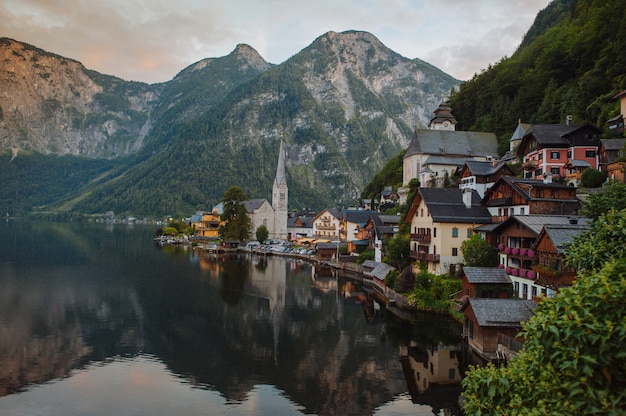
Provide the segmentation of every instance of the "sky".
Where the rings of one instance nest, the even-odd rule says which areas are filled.
[[[280,64],[309,45],[318,37],[329,31],[357,30],[370,32],[389,48],[405,57],[422,59],[460,80],[466,80],[506,56],[511,56],[532,24],[538,12],[549,4],[550,0],[133,0],[1,0],[0,5],[0,37],[8,37],[56,54],[79,61],[89,69],[128,80],[152,83],[169,81],[184,68],[204,58],[227,56],[240,42],[250,45],[269,63]]]

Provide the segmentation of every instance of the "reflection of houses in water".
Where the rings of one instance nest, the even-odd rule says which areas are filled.
[[[337,284],[336,270],[334,268],[320,264],[316,264],[312,269],[312,277],[313,285],[320,290],[324,292],[336,291],[338,287]]]
[[[437,393],[442,390],[460,389],[459,385],[461,380],[459,356],[460,352],[460,346],[446,346],[441,344],[435,347],[426,348],[413,344],[409,346],[402,346],[400,353],[400,362],[406,378],[408,389],[414,403],[423,403],[436,407]]]

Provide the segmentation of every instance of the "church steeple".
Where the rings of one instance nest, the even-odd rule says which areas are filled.
[[[439,106],[434,112],[434,116],[429,123],[428,128],[432,130],[442,130],[455,131],[455,126],[457,122],[456,118],[451,114],[451,108],[446,102],[442,102]]]
[[[281,140],[279,152],[275,179],[274,180],[272,196],[272,206],[274,210],[274,238],[285,239],[287,238],[287,225],[288,203],[288,190],[285,169],[285,153],[282,140]]]

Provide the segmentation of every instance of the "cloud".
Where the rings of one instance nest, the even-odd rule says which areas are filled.
[[[45,0],[6,0],[0,4],[0,19],[6,36],[28,43],[54,53],[81,61],[88,68],[126,79],[153,82],[167,81],[185,67],[203,58],[223,56],[231,52],[238,43],[247,43],[256,49],[268,62],[280,63],[307,46],[316,38],[329,31],[364,30],[374,34],[388,47],[409,58],[421,58],[458,78],[465,79],[515,50],[539,10],[547,5],[548,0],[488,0],[443,0],[438,2],[410,0],[270,0],[261,2],[249,0],[181,0],[174,2],[167,0],[70,0],[61,2]]]

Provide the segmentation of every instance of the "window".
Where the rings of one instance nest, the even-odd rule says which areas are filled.
[[[568,150],[567,154],[567,158],[570,159],[571,159],[572,155],[572,151],[570,150]]]
[[[455,370],[456,369],[452,368],[450,370],[449,368],[449,373],[448,378],[450,379],[454,379],[455,377]]]
[[[454,227],[453,229],[452,227],[452,237],[454,238],[458,237],[458,228]]]
[[[452,256],[458,256],[458,248],[454,247],[456,248],[452,248]]]
[[[543,160],[543,155],[544,154],[540,153],[538,155],[538,160],[541,160],[539,161]]]
[[[467,236],[469,239],[472,235],[472,231],[471,228],[467,228]]]
[[[537,286],[533,286],[535,285],[531,286],[531,296],[532,298],[536,298],[537,296]]]
[[[552,168],[550,170],[551,174],[555,175],[559,175],[560,173],[560,168],[558,167],[550,167]]]
[[[525,207],[521,207],[520,209],[520,213],[521,215],[525,215]]]
[[[591,158],[595,157],[595,151],[593,150],[587,150],[585,154],[585,155],[587,158]]]
[[[437,228],[435,228],[437,227],[433,228],[433,237],[436,238],[437,236]]]
[[[539,176],[542,175],[543,172],[541,168],[540,169],[536,169],[535,172],[535,176]]]
[[[552,151],[550,155],[551,157],[551,159],[559,159],[560,157],[560,152],[556,151]]]
[[[420,211],[420,216],[423,217],[424,216],[424,212],[423,207]]]

